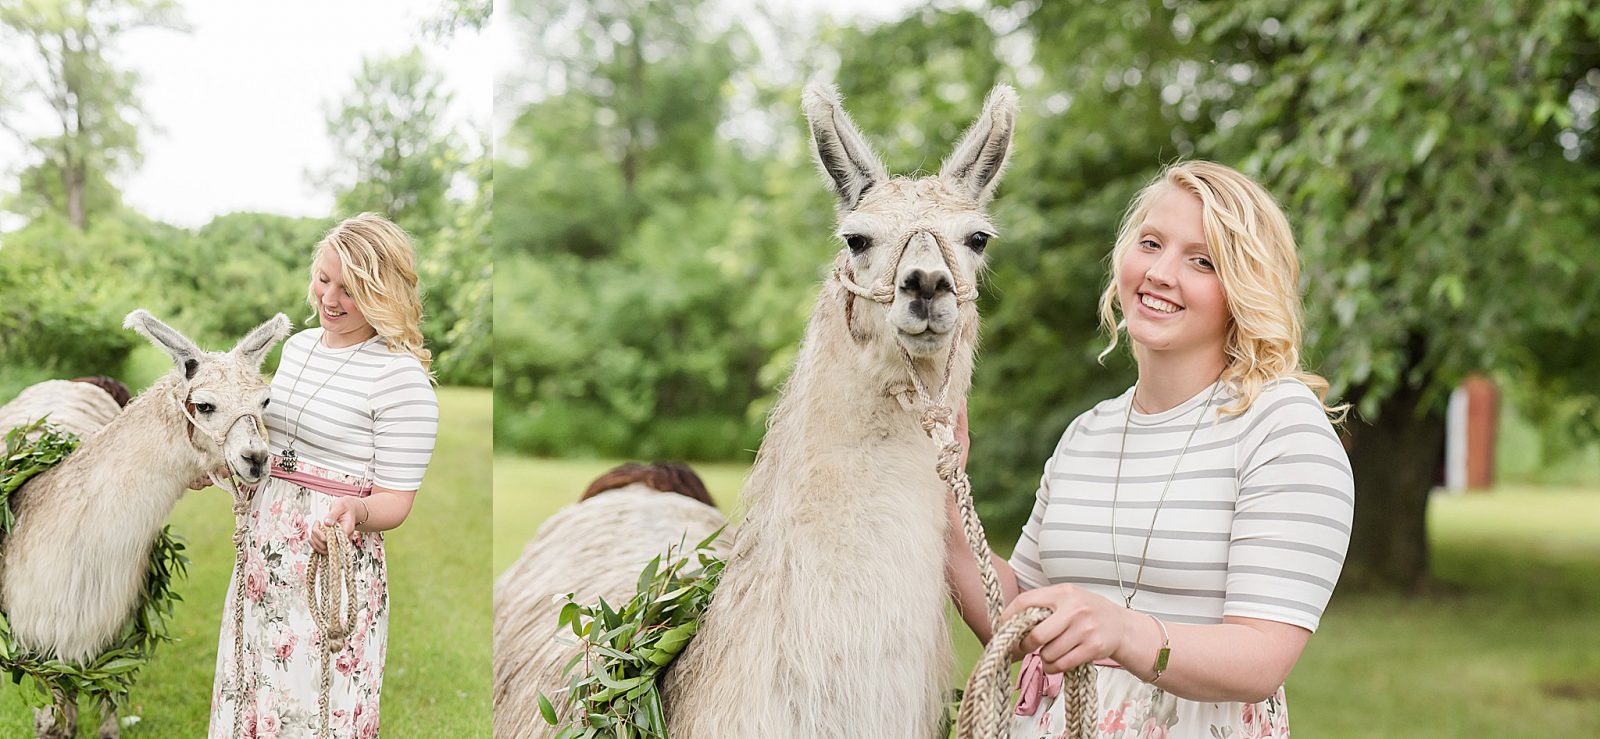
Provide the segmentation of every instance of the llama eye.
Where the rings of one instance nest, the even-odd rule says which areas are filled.
[[[197,411],[202,414],[209,414],[215,411],[215,405],[208,403],[197,403],[196,406]]]
[[[262,400],[259,407],[266,409],[270,402],[270,398]]]
[[[847,245],[854,254],[860,254],[871,247],[871,240],[867,237],[856,234],[848,234],[843,237]]]
[[[982,253],[993,235],[981,231],[977,231],[970,235],[965,242],[966,246],[978,253]]]

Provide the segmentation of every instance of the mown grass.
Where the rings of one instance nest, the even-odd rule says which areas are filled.
[[[1437,497],[1430,507],[1429,521],[1439,594],[1421,598],[1339,592],[1288,683],[1290,712],[1297,735],[1313,737],[1511,737],[1600,736],[1600,553],[1600,488],[1551,488],[1503,486],[1488,493]],[[539,523],[575,498],[590,481],[616,461],[550,460],[503,455],[495,459],[495,572],[513,562]],[[723,509],[731,511],[747,467],[738,464],[695,464]],[[964,625],[952,626],[958,658],[953,683],[962,681],[981,650]],[[990,532],[997,544],[1014,533]]]
[[[486,737],[490,735],[491,632],[491,560],[488,519],[491,508],[491,393],[486,389],[440,388],[441,431],[428,473],[407,524],[387,535],[391,617],[382,706],[384,737]],[[206,734],[223,600],[233,560],[231,511],[225,494],[214,488],[185,495],[172,516],[173,529],[188,539],[189,577],[177,587],[186,600],[178,605],[173,631],[180,641],[160,647],[132,693],[130,713],[140,720],[123,734],[128,737],[198,737]],[[0,689],[0,737],[32,736],[31,715],[17,691],[6,681]],[[94,723],[85,711],[78,736],[93,736]]]

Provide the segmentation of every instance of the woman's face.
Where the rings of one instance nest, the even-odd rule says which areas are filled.
[[[1187,190],[1169,185],[1158,194],[1144,221],[1136,226],[1136,242],[1123,254],[1119,267],[1118,296],[1130,339],[1149,351],[1186,359],[1221,358],[1226,338],[1228,312],[1224,295],[1205,236],[1202,219],[1203,207],[1199,197]]]
[[[330,347],[348,346],[372,337],[376,332],[366,320],[342,281],[342,264],[336,251],[325,248],[315,262],[311,290],[316,299],[319,321],[324,330],[324,342]]]

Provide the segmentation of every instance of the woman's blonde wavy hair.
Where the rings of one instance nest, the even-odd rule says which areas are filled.
[[[1139,192],[1123,219],[1110,260],[1110,277],[1099,303],[1101,326],[1111,337],[1101,359],[1114,349],[1127,325],[1121,314],[1117,290],[1121,258],[1138,242],[1138,229],[1152,209],[1158,196],[1171,186],[1196,194],[1203,206],[1203,230],[1229,313],[1225,350],[1227,363],[1220,377],[1237,399],[1218,411],[1222,416],[1237,415],[1248,410],[1268,383],[1285,377],[1299,380],[1315,393],[1331,417],[1341,420],[1349,405],[1327,406],[1329,383],[1322,377],[1301,368],[1302,324],[1297,247],[1287,219],[1275,199],[1253,180],[1229,167],[1205,160],[1172,163]]]
[[[311,273],[313,284],[316,278],[315,262],[329,249],[338,256],[341,264],[341,280],[359,309],[391,351],[403,351],[415,357],[431,378],[431,351],[426,348],[421,330],[422,306],[415,267],[414,250],[407,233],[380,214],[366,212],[344,220],[329,231],[316,246]],[[315,314],[318,309],[314,291],[308,286],[307,299]]]

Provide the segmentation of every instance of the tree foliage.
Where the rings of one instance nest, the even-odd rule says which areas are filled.
[[[91,215],[118,203],[109,187],[109,179],[136,166],[139,160],[139,125],[143,114],[137,99],[138,74],[115,63],[110,53],[118,39],[135,29],[153,27],[177,30],[185,27],[172,0],[19,0],[0,4],[0,39],[30,51],[33,63],[26,69],[0,69],[0,75],[25,81],[10,91],[14,98],[0,103],[11,108],[31,102],[48,107],[54,131],[39,134],[12,129],[42,162],[31,169],[25,179],[33,184],[22,206],[31,212],[42,204],[65,216],[75,229],[84,229]]]
[[[427,234],[439,230],[447,216],[447,196],[453,173],[459,169],[460,153],[451,134],[443,129],[442,118],[451,96],[442,89],[443,76],[429,65],[420,49],[414,49],[396,57],[364,59],[350,93],[327,118],[327,130],[336,147],[337,164],[324,178],[336,192],[336,212],[352,215],[366,210],[383,214],[413,234]]]
[[[560,72],[554,93],[523,109],[500,151],[495,174],[499,193],[494,228],[497,247],[496,385],[498,434],[513,446],[548,453],[594,453],[712,458],[755,448],[770,395],[785,370],[827,247],[828,204],[798,146],[798,120],[785,121],[781,142],[786,156],[747,151],[717,133],[729,112],[735,68],[753,61],[747,40],[735,30],[716,30],[706,3],[617,2],[613,3],[523,3],[512,8],[526,28],[582,28],[579,41],[549,47],[543,63]]]
[[[486,142],[465,142],[445,124],[450,95],[443,88],[443,76],[418,48],[396,57],[364,60],[350,94],[328,115],[327,130],[336,143],[338,163],[323,179],[336,189],[336,209],[343,217],[370,210],[390,218],[411,234],[418,256],[418,272],[424,300],[425,330],[442,383],[487,385],[490,380],[492,337],[492,260],[488,240],[492,195],[492,170]]]

